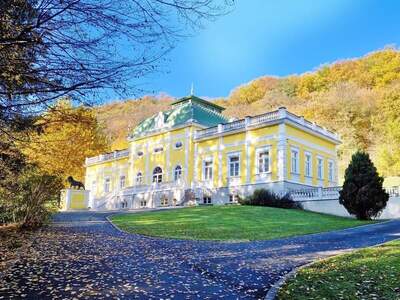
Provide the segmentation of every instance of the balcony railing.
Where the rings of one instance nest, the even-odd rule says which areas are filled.
[[[269,112],[264,114],[235,121],[204,129],[197,131],[195,135],[195,139],[199,139],[231,131],[237,130],[244,129],[248,127],[256,126],[279,120],[287,119],[297,124],[301,125],[310,129],[333,139],[337,140],[339,139],[338,135],[324,128],[301,117],[287,111],[286,108],[281,108],[275,111]]]
[[[127,149],[123,149],[125,150],[117,150],[110,153],[103,154],[93,157],[86,158],[85,163],[87,165],[93,164],[101,162],[109,161],[120,158],[128,157],[129,155],[129,150]]]

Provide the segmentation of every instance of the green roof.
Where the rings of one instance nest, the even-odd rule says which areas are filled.
[[[189,96],[180,99],[172,103],[172,108],[166,111],[157,114],[143,121],[131,132],[130,136],[132,138],[146,135],[164,129],[171,129],[185,124],[196,123],[206,127],[210,127],[215,126],[221,123],[225,123],[229,121],[226,117],[221,114],[221,113],[224,108],[195,96]]]

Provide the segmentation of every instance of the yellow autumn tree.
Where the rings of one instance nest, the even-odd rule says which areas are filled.
[[[52,107],[42,116],[38,122],[41,127],[41,131],[33,135],[29,144],[21,145],[22,151],[28,158],[32,162],[38,165],[40,169],[64,179],[70,175],[79,180],[84,180],[84,167],[85,157],[94,156],[106,152],[109,148],[108,142],[100,127],[93,110],[85,107],[73,107],[71,101],[67,100],[62,100]]]

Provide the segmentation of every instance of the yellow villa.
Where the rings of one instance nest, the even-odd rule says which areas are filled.
[[[238,120],[231,120],[221,114],[224,108],[192,95],[175,101],[169,110],[161,112],[141,122],[128,136],[129,148],[85,159],[86,174],[85,183],[90,192],[89,206],[93,209],[110,209],[213,204],[224,204],[237,202],[238,197],[244,197],[260,187],[279,193],[310,187],[324,187],[337,186],[337,159],[336,148],[340,141],[336,134],[288,111],[283,107],[271,112]]]

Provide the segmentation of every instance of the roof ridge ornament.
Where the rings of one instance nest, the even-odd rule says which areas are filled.
[[[190,96],[194,96],[194,86],[193,81],[191,85]]]

